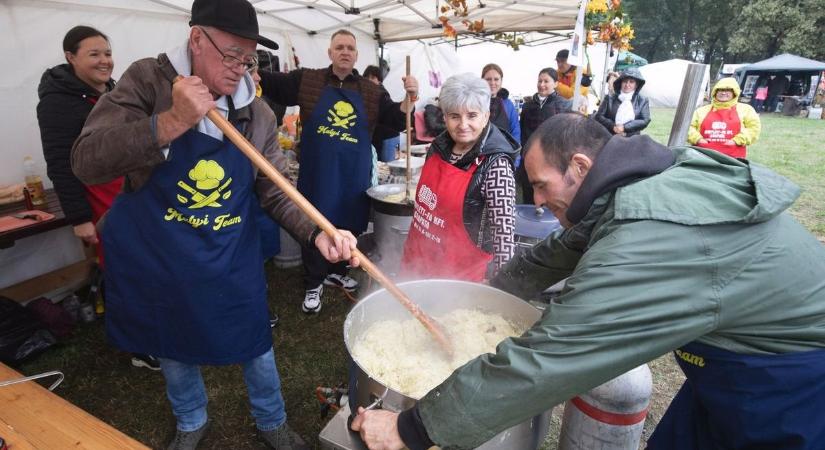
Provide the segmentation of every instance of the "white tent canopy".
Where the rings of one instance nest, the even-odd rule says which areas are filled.
[[[261,33],[279,43],[281,48],[276,53],[289,70],[295,68],[294,55],[304,67],[323,67],[329,64],[327,51],[329,37],[336,30],[346,26],[358,36],[359,57],[357,70],[376,63],[379,43],[430,36],[428,51],[414,57],[414,74],[425,86],[433,61],[438,61],[442,80],[456,72],[467,70],[477,73],[487,62],[496,62],[505,69],[505,86],[514,94],[530,95],[533,91],[535,74],[543,67],[554,66],[553,55],[568,44],[557,42],[552,46],[530,47],[528,42],[552,42],[564,39],[574,23],[578,2],[571,0],[488,0],[482,9],[473,3],[467,20],[485,19],[487,32],[545,30],[522,35],[528,43],[518,53],[505,46],[486,43],[494,36],[462,34],[449,45],[431,45],[443,41],[437,17],[437,2],[431,0],[251,0],[258,12]],[[187,35],[192,0],[6,0],[0,3],[0,24],[4,37],[0,45],[3,61],[13,62],[0,75],[0,101],[6,113],[0,129],[4,136],[4,168],[0,170],[0,184],[16,183],[22,178],[22,160],[25,155],[33,156],[45,175],[36,120],[37,86],[44,70],[64,61],[61,43],[66,31],[78,24],[94,26],[110,36],[115,64],[114,77],[118,79],[131,62],[141,58],[155,56],[183,43]],[[403,95],[398,74],[403,72],[403,54],[419,47],[409,41],[387,44],[385,56],[392,64],[393,71],[386,86],[395,99]],[[454,26],[460,33],[465,28],[455,19]],[[591,55],[604,55],[604,50],[594,49]],[[435,95],[426,87],[422,97]],[[457,53],[454,46],[465,45]]]
[[[259,21],[263,31],[281,32],[279,31],[300,32],[310,35],[329,33],[343,27],[358,30],[382,43],[387,42],[438,37],[442,34],[439,7],[445,3],[432,0],[251,0],[259,14]],[[462,20],[484,20],[486,31],[490,33],[573,29],[579,2],[575,0],[488,0],[471,5],[467,17],[454,17],[449,12],[450,24],[459,32],[467,32],[461,24]],[[170,12],[187,15],[191,7],[192,0],[149,0],[151,4],[139,9]]]
[[[646,65],[639,68],[646,81],[640,93],[649,100],[651,107],[675,108],[679,101],[682,87],[689,66],[693,62],[679,59],[670,60]],[[709,67],[706,67],[702,83],[702,92],[706,91],[709,80]],[[701,97],[697,105],[701,103]]]

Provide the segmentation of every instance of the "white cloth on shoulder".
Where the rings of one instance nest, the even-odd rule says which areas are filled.
[[[635,92],[626,93],[622,92],[618,97],[621,102],[616,114],[614,121],[615,125],[623,125],[635,119],[635,114],[632,103],[632,98]]]

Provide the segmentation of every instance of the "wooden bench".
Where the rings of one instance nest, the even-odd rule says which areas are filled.
[[[26,382],[0,387],[0,435],[12,450],[50,450],[67,449],[110,450],[149,449],[147,447],[60,397],[33,381]],[[0,363],[0,382],[24,377],[16,371]]]

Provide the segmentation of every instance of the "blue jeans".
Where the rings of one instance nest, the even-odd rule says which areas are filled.
[[[195,431],[207,423],[207,395],[199,367],[164,358],[158,358],[164,376],[166,380],[167,396],[172,406],[173,412],[177,419],[177,429],[183,431]],[[268,431],[278,428],[286,421],[284,402],[280,388],[280,381],[275,362],[274,353],[272,349],[263,354],[242,364],[244,377],[247,388],[252,414],[260,431]]]

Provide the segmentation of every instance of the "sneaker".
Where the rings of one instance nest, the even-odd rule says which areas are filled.
[[[330,286],[336,286],[342,288],[348,292],[352,292],[358,289],[359,285],[357,281],[354,279],[345,275],[333,274],[328,274],[324,281],[324,284]]]
[[[205,435],[209,426],[209,421],[196,430],[187,432],[185,431],[177,430],[174,438],[166,450],[195,450],[198,444]]]
[[[277,450],[309,450],[309,447],[301,437],[296,433],[285,423],[275,430],[265,431],[258,430],[258,434],[268,447]]]
[[[320,312],[322,304],[321,303],[321,295],[323,292],[323,284],[314,289],[307,290],[305,294],[305,298],[302,305],[302,312],[309,314],[316,314]]]
[[[161,369],[158,361],[155,357],[148,355],[133,353],[131,362],[134,367],[141,367],[146,368],[150,370],[156,371],[160,371]]]

